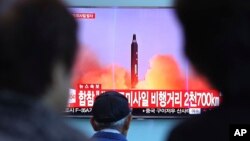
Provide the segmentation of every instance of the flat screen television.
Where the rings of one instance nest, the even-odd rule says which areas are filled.
[[[175,118],[186,117],[198,114],[201,114],[211,108],[219,106],[221,97],[219,92],[215,91],[206,81],[203,77],[197,75],[185,57],[183,50],[184,41],[181,27],[175,16],[174,8],[159,8],[129,7],[123,8],[119,7],[115,8],[111,7],[85,7],[77,8],[69,8],[78,23],[78,38],[80,49],[78,52],[72,80],[72,89],[70,89],[70,94],[66,111],[66,115],[76,117],[86,117],[90,116],[95,97],[105,91],[114,90],[118,91],[127,97],[133,112],[134,117],[145,118]]]

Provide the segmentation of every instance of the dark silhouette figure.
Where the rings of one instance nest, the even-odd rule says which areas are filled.
[[[187,120],[183,122],[173,130],[168,139],[170,141],[209,141],[213,140],[224,141],[229,141],[229,128],[231,124],[250,124],[250,94],[249,96],[250,89],[249,85],[250,75],[250,8],[250,1],[242,0],[210,0],[206,1],[200,0],[177,0],[176,4],[177,8],[177,14],[183,27],[185,39],[185,53],[198,72],[206,76],[213,86],[223,93],[223,102],[220,107],[205,114]]]
[[[57,113],[51,105],[45,105],[48,103],[46,99],[60,93],[61,97],[66,97],[68,93],[68,88],[69,76],[75,53],[77,48],[76,44],[76,34],[77,26],[74,19],[63,4],[58,0],[1,0],[0,3],[0,88],[0,141],[81,141],[85,140],[85,136],[68,126]]]

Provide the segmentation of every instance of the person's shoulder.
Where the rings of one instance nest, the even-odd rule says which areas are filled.
[[[210,111],[200,116],[194,117],[182,122],[176,127],[173,130],[170,134],[168,141],[177,141],[186,140],[199,141],[197,140],[209,141],[213,140],[228,141],[229,139],[229,126],[232,124],[246,123],[250,123],[250,112],[244,111],[247,109],[230,108],[228,109],[218,109]]]
[[[202,118],[197,118],[191,120],[185,121],[181,123],[175,128],[173,130],[170,134],[168,141],[184,141],[188,140],[197,141],[203,140],[204,141],[210,140],[208,141],[215,140],[225,141],[220,138],[221,136],[225,136],[227,130],[226,130],[224,125],[221,124],[224,124],[216,121],[217,120],[213,120]]]
[[[31,117],[36,120],[34,122],[38,124],[39,122],[39,125],[35,126],[36,129],[41,128],[39,129],[41,134],[38,134],[37,136],[43,139],[57,141],[83,141],[87,140],[87,138],[83,132],[81,132],[72,126],[71,125],[68,119],[63,117],[63,115],[61,115],[54,111],[48,108],[48,107],[41,106],[37,109],[41,112],[38,113],[39,116],[37,116]]]
[[[83,132],[80,131],[73,127],[67,118],[64,118],[57,114],[52,113],[48,118],[44,118],[48,120],[46,123],[44,122],[43,121],[44,125],[45,123],[44,128],[40,131],[44,132],[44,136],[55,141],[85,141],[88,139]],[[44,138],[43,136],[42,138]]]
[[[116,133],[104,132],[97,132],[92,136],[91,141],[127,141],[126,137],[124,135]]]
[[[60,133],[59,133],[62,137],[61,139],[64,141],[87,141],[88,139],[84,134],[84,133],[70,126],[65,123],[62,123],[62,126],[57,127],[60,128]]]

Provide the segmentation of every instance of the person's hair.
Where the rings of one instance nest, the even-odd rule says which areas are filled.
[[[227,93],[244,93],[244,91],[249,90],[248,82],[250,77],[249,73],[250,69],[250,28],[250,1],[242,0],[210,0],[206,1],[200,0],[177,0],[176,4],[177,10],[177,15],[179,18],[183,27],[185,40],[185,52],[187,56],[198,71],[208,77],[208,78],[213,85],[221,91]]]
[[[94,121],[96,125],[98,128],[98,129],[102,130],[103,129],[108,129],[106,128],[111,129],[115,129],[119,131],[121,130],[126,123],[126,121],[130,114],[129,115],[123,118],[118,121],[114,122],[100,122]]]
[[[68,11],[66,7],[62,4],[60,0],[4,0],[0,2],[0,67],[1,65],[0,74],[0,90],[10,90],[29,95],[38,96],[43,94],[46,89],[52,82],[52,70],[56,62],[61,62],[65,67],[67,71],[70,71],[74,58],[77,47],[77,42],[76,33],[77,25],[72,15]]]

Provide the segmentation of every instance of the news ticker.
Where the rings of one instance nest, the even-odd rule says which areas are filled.
[[[209,108],[207,109],[218,107],[221,102],[221,97],[220,93],[214,90],[196,90],[192,91],[192,90],[187,91],[183,90],[148,90],[126,89],[124,90],[118,89],[116,90],[123,95],[128,99],[129,105],[132,108],[166,108],[164,109],[174,108],[176,109],[181,108],[185,109],[196,108],[200,109]],[[102,89],[100,84],[79,84],[77,89],[70,89],[69,96],[68,104],[68,108],[80,107],[83,108],[89,108],[93,106],[95,98],[102,93],[106,91],[111,91],[106,89]]]
[[[250,132],[250,124],[231,124],[230,127],[230,132],[229,130],[230,134],[230,141],[249,141],[250,135],[249,136]]]
[[[204,113],[204,112],[212,110],[212,109],[191,108],[187,109],[179,108],[135,108],[132,110],[132,114],[133,116],[144,117],[149,117],[147,118],[154,117],[158,117],[156,118],[165,117],[186,117],[198,115]],[[92,108],[86,108],[77,107],[73,108],[66,108],[65,113],[65,115],[75,116],[82,117],[87,117],[92,115]]]

